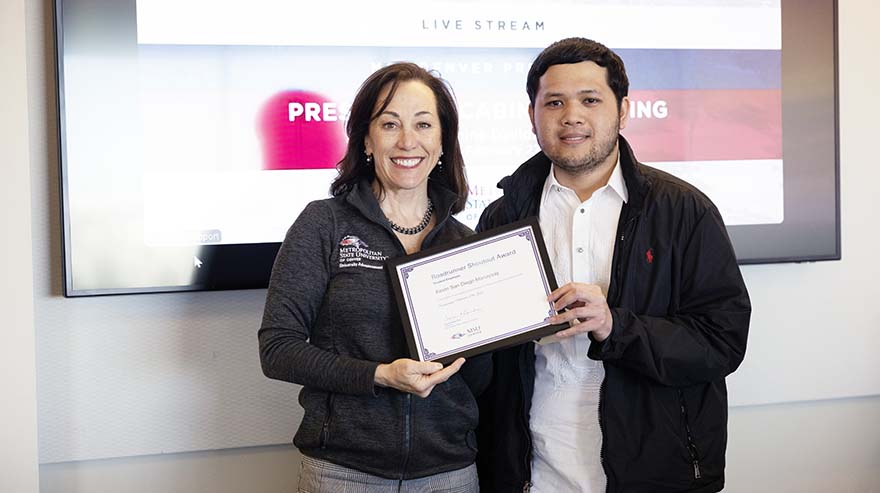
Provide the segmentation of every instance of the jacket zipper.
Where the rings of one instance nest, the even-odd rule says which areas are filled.
[[[617,259],[614,272],[614,278],[610,284],[614,284],[614,293],[609,292],[609,299],[605,300],[611,305],[615,305],[619,303],[620,284],[622,283],[622,266],[625,262],[621,257],[625,251],[625,242],[629,231],[632,225],[634,225],[637,215],[632,215],[626,219],[623,227],[619,228],[619,235],[615,244],[615,250],[613,260]],[[605,491],[609,491],[610,485],[608,479],[608,471],[605,464],[606,448],[606,440],[603,416],[605,393],[605,384],[606,380],[604,376],[599,388],[598,417],[600,432],[602,439],[602,443],[600,447],[600,462],[605,473],[606,484]]]
[[[698,457],[699,457],[698,451],[694,442],[689,423],[688,415],[683,392],[679,390],[679,394],[681,414],[684,421],[687,441],[687,449],[691,458],[693,467],[694,479],[701,479],[702,475]]]
[[[404,397],[404,441],[403,458],[399,480],[401,484],[404,480],[411,450],[412,433],[411,430],[412,398],[412,394],[407,393]]]
[[[329,393],[327,399],[327,414],[323,422],[320,437],[320,448],[325,448],[329,439],[329,434],[330,432],[329,427],[332,419],[334,395],[333,393]]]
[[[405,479],[409,458],[411,452],[412,436],[411,426],[412,416],[412,394],[406,393],[404,396],[404,440],[403,455],[398,483],[398,490],[402,489],[402,484]],[[435,236],[446,219],[446,216],[442,221],[436,224],[424,239],[422,244],[422,248],[427,248],[430,244],[429,240]],[[391,228],[383,225],[384,228],[390,233],[393,240],[397,245],[399,253],[404,256],[408,254],[402,243]]]
[[[598,418],[600,433],[602,439],[602,443],[600,447],[600,463],[605,471],[605,492],[609,491],[608,473],[605,469],[606,442],[603,415],[603,409],[605,389],[605,377],[600,384],[598,406]]]
[[[622,266],[627,262],[630,255],[627,252],[627,259],[621,258],[627,250],[625,250],[624,244],[631,227],[635,223],[637,216],[633,215],[627,219],[625,224],[620,230],[617,238],[615,252],[615,257],[617,260],[615,267],[615,289],[613,303],[617,305],[619,301],[617,295],[620,291],[620,284],[622,281]]]

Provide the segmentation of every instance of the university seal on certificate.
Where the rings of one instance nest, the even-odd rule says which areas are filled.
[[[548,320],[555,312],[546,297],[557,287],[537,220],[530,218],[435,248],[388,260],[389,271],[412,359],[423,361],[436,361],[446,364],[460,357],[468,357],[542,337],[567,327],[567,325],[551,325]]]

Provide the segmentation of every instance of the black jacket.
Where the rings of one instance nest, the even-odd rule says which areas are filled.
[[[377,364],[408,356],[408,349],[384,260],[406,254],[387,222],[367,182],[361,182],[347,195],[310,203],[291,227],[279,251],[272,272],[259,339],[260,356],[264,373],[270,377],[303,385],[298,399],[305,412],[293,442],[304,454],[386,478],[405,479],[422,477],[469,466],[475,461],[478,412],[475,396],[489,383],[491,369],[488,355],[470,358],[458,373],[439,385],[424,399],[390,388],[375,387],[373,379]],[[436,185],[428,190],[435,205],[437,224],[425,239],[423,247],[438,245],[472,234],[471,230],[449,215],[456,194]]]
[[[592,359],[604,361],[606,376],[601,388],[599,415],[603,439],[602,462],[608,481],[607,492],[720,492],[724,484],[727,413],[725,377],[737,368],[744,358],[751,305],[721,216],[708,198],[686,182],[637,162],[626,140],[620,136],[620,164],[630,199],[622,208],[614,250],[608,300],[614,321],[611,335],[603,342],[592,341],[587,355]],[[494,353],[494,381],[480,399],[479,453],[477,461],[483,491],[524,491],[530,483],[531,442],[528,424],[535,375],[533,342]],[[552,163],[540,152],[499,184],[505,194],[486,209],[476,230],[484,230],[538,214],[542,189]]]

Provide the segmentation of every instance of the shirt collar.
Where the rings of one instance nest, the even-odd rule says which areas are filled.
[[[618,152],[618,159],[607,184],[621,198],[624,203],[628,202],[628,191],[623,176],[620,164],[620,155]],[[559,183],[555,177],[554,166],[551,165],[550,171],[545,181],[542,193],[541,205],[543,206],[549,194],[557,190],[567,190],[574,193],[571,189]]]
[[[628,202],[628,190],[623,175],[620,163],[620,155],[618,152],[618,160],[613,171],[611,176],[609,177],[608,186],[615,191],[625,204]]]
[[[558,192],[556,191],[561,190],[570,190],[562,185],[556,180],[554,172],[554,166],[551,165],[550,170],[545,180],[543,188],[541,198],[541,206],[544,206],[547,199],[550,193]]]

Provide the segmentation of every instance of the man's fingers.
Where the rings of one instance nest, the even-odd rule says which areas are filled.
[[[551,292],[551,293],[548,297],[548,301],[555,302],[564,296],[568,295],[574,291],[576,291],[576,287],[573,283],[569,283],[562,286]]]
[[[566,294],[554,303],[554,309],[558,310],[571,305],[577,302],[580,298],[578,292],[574,291]]]
[[[582,306],[582,307],[573,308],[559,313],[551,318],[551,323],[556,324],[566,323],[567,322],[580,319],[581,320],[591,317],[594,313],[589,307]]]
[[[577,335],[577,334],[586,333],[596,329],[597,327],[590,323],[593,319],[588,319],[569,328],[558,332],[555,335],[558,337],[565,338]]]
[[[597,286],[593,285],[574,283],[569,283],[551,293],[548,297],[548,301],[553,302],[556,311],[565,307],[580,306],[587,304],[593,304],[600,300],[604,300],[604,296],[601,291]]]
[[[572,326],[562,331],[557,332],[556,335],[563,337],[592,330],[601,325],[601,319],[603,319],[603,311],[598,307],[593,307],[589,306],[569,310],[561,313],[551,318],[551,323],[556,324],[562,324],[568,322],[573,322]]]
[[[563,296],[574,288],[574,283],[569,283],[564,285],[552,291],[548,297],[548,299],[553,300],[557,299]]]

